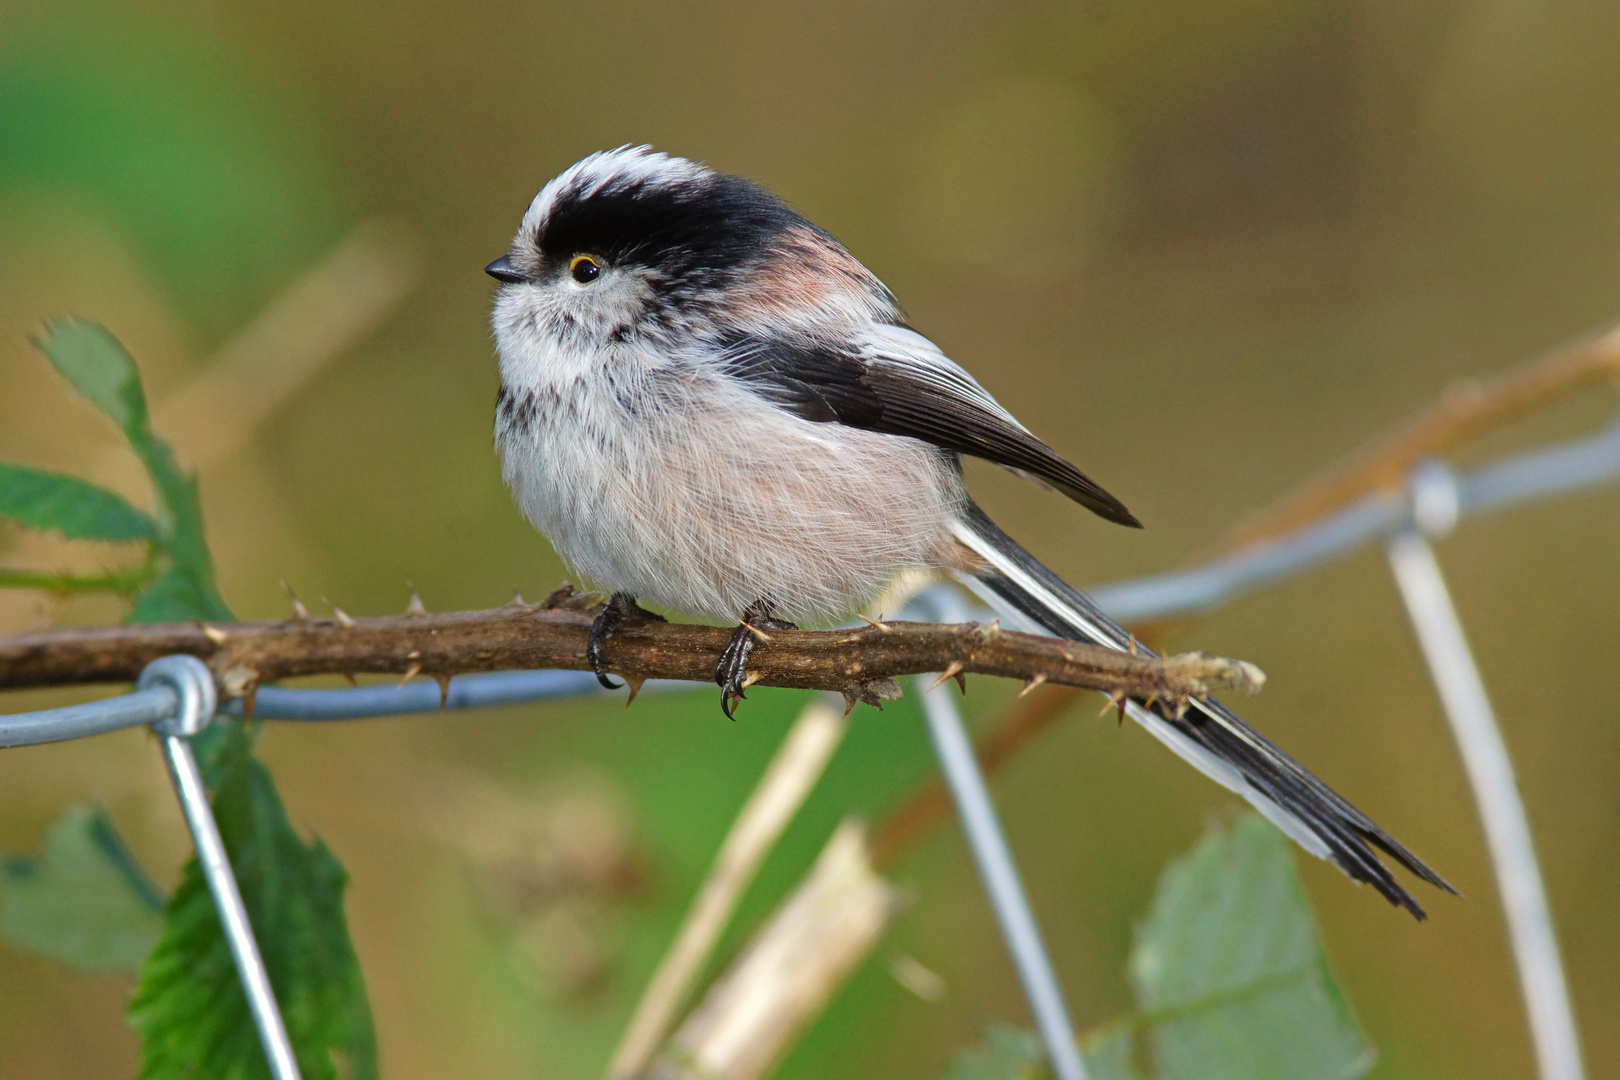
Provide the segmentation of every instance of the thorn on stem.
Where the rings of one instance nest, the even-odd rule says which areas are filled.
[[[864,614],[859,614],[860,618],[873,628],[884,634],[889,634],[893,632],[892,628],[884,622],[881,614],[875,619],[867,616]]]
[[[640,692],[645,681],[644,679],[623,675],[622,677],[628,687],[628,695],[625,704],[625,708],[628,709]]]
[[[293,612],[291,621],[300,622],[311,621],[312,617],[288,582],[284,581],[282,583]]]
[[[521,595],[520,591],[514,587],[513,597],[506,606],[510,607],[517,608],[528,606]]]
[[[407,583],[410,594],[409,600],[404,613],[407,616],[425,616],[427,612],[419,595],[413,584]]]
[[[217,646],[224,645],[229,639],[229,634],[222,629],[199,622],[197,624],[205,637]]]
[[[739,620],[739,624],[749,630],[759,641],[768,643],[772,640],[769,635],[743,620]]]
[[[1018,696],[1023,697],[1046,682],[1048,677],[1045,673],[1037,673],[1028,680],[1020,691]]]
[[[358,687],[358,681],[353,672],[343,672],[342,677],[348,682],[351,687]]]
[[[340,608],[328,598],[323,595],[322,599],[332,611],[337,622],[344,629],[352,629],[356,626],[353,618]]]
[[[252,722],[256,701],[256,685],[248,688],[243,696],[244,702],[244,721]]]
[[[966,666],[958,660],[951,662],[935,681],[928,686],[925,691],[931,691],[950,679],[956,678],[963,683],[963,690],[965,694],[965,681],[960,679]]]
[[[422,671],[421,663],[413,661],[404,674],[398,685],[401,688]]]
[[[438,683],[440,691],[440,709],[441,713],[447,711],[447,704],[450,687],[451,676],[447,674],[439,674],[434,677]]]

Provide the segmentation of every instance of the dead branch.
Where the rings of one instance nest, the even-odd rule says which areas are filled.
[[[806,877],[751,939],[666,1046],[665,1057],[648,1072],[648,1080],[760,1080],[830,1000],[833,993],[874,948],[883,930],[903,904],[903,893],[872,870],[862,827],[848,820],[837,829]]]
[[[700,973],[755,874],[816,784],[848,728],[848,717],[827,704],[828,699],[818,694],[802,711],[730,829],[675,938],[647,986],[609,1064],[606,1080],[634,1080],[643,1074],[675,1020],[694,980]]]
[[[1064,715],[1082,696],[1074,687],[1043,685],[1034,692],[1016,699],[999,712],[985,734],[977,740],[975,748],[980,768],[987,777],[994,776],[1011,758]],[[873,865],[882,871],[893,865],[921,836],[955,812],[950,794],[941,776],[935,775],[917,785],[912,794],[871,831],[870,846]]]
[[[534,668],[587,669],[584,650],[593,615],[572,590],[561,590],[546,602],[477,611],[360,618],[307,618],[235,624],[174,624],[58,629],[0,639],[0,689],[130,681],[154,658],[177,653],[194,655],[208,663],[227,694],[244,695],[261,683],[297,676],[370,673],[443,678],[473,672]],[[931,672],[984,674],[1179,701],[1227,688],[1256,693],[1265,677],[1251,664],[1194,653],[1159,660],[1003,630],[996,623],[947,625],[893,622],[833,631],[772,631],[760,640],[749,664],[760,685],[836,691],[850,700],[875,704],[898,696],[895,677]],[[710,682],[731,628],[650,622],[623,629],[604,648],[608,667],[634,684],[652,678]]]
[[[1469,439],[1495,429],[1573,391],[1620,378],[1620,329],[1620,325],[1484,382],[1467,382],[1447,392],[1436,405],[1406,421],[1338,466],[1317,477],[1276,504],[1236,525],[1216,549],[1227,550],[1274,538],[1321,518],[1370,492],[1400,486],[1416,462],[1453,448]]]

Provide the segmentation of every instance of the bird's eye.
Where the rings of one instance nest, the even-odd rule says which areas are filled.
[[[588,284],[598,279],[602,271],[602,264],[594,257],[582,254],[574,256],[570,263],[569,272],[574,281],[581,284]]]

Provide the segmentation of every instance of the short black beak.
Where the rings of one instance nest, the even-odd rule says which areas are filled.
[[[489,264],[484,268],[484,272],[494,278],[504,283],[532,283],[532,277],[514,267],[509,256],[502,256]]]

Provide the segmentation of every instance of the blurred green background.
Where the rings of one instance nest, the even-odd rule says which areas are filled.
[[[159,410],[159,426],[198,467],[224,594],[243,618],[284,614],[281,581],[359,614],[401,610],[412,580],[431,610],[478,607],[548,592],[564,570],[508,503],[491,451],[490,260],[544,180],[589,151],[639,141],[759,179],[837,235],[893,287],[918,325],[1022,419],[1128,502],[1149,529],[1123,531],[993,469],[969,468],[976,495],[1007,528],[1078,584],[1147,573],[1188,561],[1232,523],[1466,378],[1504,368],[1620,314],[1620,6],[1589,0],[1539,6],[1506,0],[740,3],[29,3],[0,8],[0,458],[94,476],[142,495],[108,428],[61,386],[26,339],[46,317],[80,313],[109,325],[140,359]],[[675,698],[575,703],[270,731],[262,742],[296,821],[323,836],[351,869],[350,921],[369,981],[387,1076],[594,1077],[717,843],[802,698],[758,691],[728,724],[709,690]],[[1272,681],[1244,714],[1449,876],[1470,899],[1422,896],[1434,917],[1421,927],[1314,860],[1305,870],[1331,958],[1381,1055],[1375,1077],[1527,1077],[1533,1070],[1511,963],[1467,788],[1381,558],[1371,551],[1199,620],[1172,642],[1256,660]],[[1620,924],[1612,916],[1620,835],[1620,493],[1608,489],[1468,526],[1440,551],[1516,755],[1594,1076],[1620,1073]],[[999,801],[1079,1023],[1088,1027],[1130,1007],[1122,965],[1159,867],[1235,804],[1144,735],[1080,707],[997,781]],[[990,1019],[1026,1015],[958,832],[946,824],[894,869],[916,899],[782,1070],[785,1077],[930,1077]],[[0,850],[31,851],[66,804],[99,798],[166,886],[188,847],[154,748],[134,733],[0,754]],[[41,1079],[131,1075],[136,1045],[122,1018],[127,979],[76,974],[0,945],[0,1075]],[[850,809],[879,818],[931,770],[918,716],[907,705],[862,712],[825,780],[748,897],[731,943],[762,918]],[[1471,456],[1588,430],[1616,405],[1604,390],[1499,434]],[[4,594],[0,630],[121,618],[117,604]],[[0,564],[87,569],[109,553],[0,530]],[[903,953],[944,977],[945,998],[923,1002],[888,973]],[[1011,692],[980,680],[966,704],[982,720]],[[55,692],[6,696],[7,711],[73,699]]]

